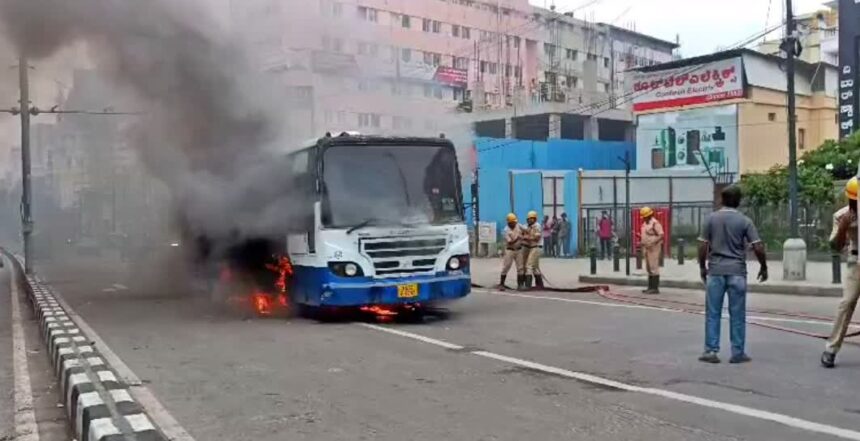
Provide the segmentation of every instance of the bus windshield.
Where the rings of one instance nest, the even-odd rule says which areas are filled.
[[[462,222],[462,214],[457,177],[457,159],[453,148],[441,146],[401,145],[347,145],[328,147],[323,158],[323,179],[325,191],[323,224],[327,227],[338,228],[358,228],[368,225],[399,225],[430,224],[436,225]]]

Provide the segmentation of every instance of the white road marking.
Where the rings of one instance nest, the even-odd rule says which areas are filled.
[[[117,290],[127,290],[130,289],[126,286],[122,284],[117,284],[119,283],[111,285]]]
[[[40,441],[39,430],[35,415],[30,377],[28,367],[26,342],[22,322],[17,276],[14,270],[9,270],[11,287],[10,292],[12,307],[13,355],[15,422],[16,441]],[[12,268],[10,263],[4,267]]]
[[[365,323],[359,323],[359,325],[372,329],[417,340],[451,350],[464,350],[463,346],[458,345],[427,337],[382,326]]]
[[[656,396],[672,400],[720,410],[748,417],[772,422],[807,431],[830,435],[845,439],[860,441],[860,432],[798,418],[787,415],[730,403],[712,400],[662,389],[641,387],[585,373],[578,372],[486,351],[476,350],[469,353],[473,355],[555,375],[561,376],[598,385],[635,393],[639,393]],[[462,346],[417,334],[376,325],[360,324],[365,327],[447,348],[464,348]]]
[[[483,294],[553,301],[591,305],[595,306],[619,308],[651,310],[663,312],[678,313],[687,313],[687,312],[665,307],[640,305],[595,301],[548,296],[501,292],[488,290],[479,290],[473,289],[473,292],[478,292]],[[832,326],[832,322],[812,319],[801,319],[761,316],[747,315],[747,320],[767,321],[828,326]],[[730,317],[726,314],[722,314],[724,319]],[[857,325],[851,325],[851,327],[857,327]]]
[[[60,293],[54,292],[54,297],[81,331],[89,337],[95,347],[99,348],[100,354],[129,387],[129,391],[135,399],[144,409],[165,436],[172,441],[196,441],[193,437],[188,433],[141,381],[137,375],[118,357],[98,334],[88,324],[81,316],[77,314]]]

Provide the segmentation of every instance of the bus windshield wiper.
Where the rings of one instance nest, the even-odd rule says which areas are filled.
[[[346,232],[347,236],[355,231],[366,227],[372,223],[376,222],[378,220],[375,218],[368,218],[363,221],[349,228]]]

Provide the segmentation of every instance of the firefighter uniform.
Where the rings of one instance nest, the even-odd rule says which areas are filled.
[[[845,193],[849,200],[849,205],[835,212],[833,216],[833,224],[830,241],[834,248],[839,242],[843,243],[848,250],[847,265],[847,273],[843,285],[843,296],[839,305],[832,332],[826,343],[825,351],[822,357],[822,364],[829,368],[834,367],[836,353],[840,350],[848,329],[860,295],[860,272],[858,272],[858,229],[857,214],[850,209],[851,205],[857,206],[858,182],[856,176],[847,183]],[[848,227],[842,232],[845,236],[840,238],[840,224],[848,222]]]
[[[502,270],[500,278],[500,288],[504,288],[507,275],[512,265],[516,264],[517,280],[518,290],[523,288],[525,281],[525,268],[522,247],[523,249],[524,230],[522,226],[518,224],[518,221],[515,215],[509,214],[507,218],[508,223],[504,230],[505,247],[503,261]]]
[[[659,263],[660,255],[664,242],[664,231],[662,226],[654,216],[654,210],[648,207],[645,207],[640,210],[640,215],[643,220],[640,233],[640,241],[644,252],[646,264],[646,269],[648,273],[648,288],[643,292],[651,294],[655,294],[659,293],[659,276],[660,272]]]
[[[540,268],[540,262],[542,242],[542,227],[537,221],[537,214],[534,210],[528,213],[528,223],[525,228],[524,252],[526,267],[526,286],[532,287],[532,280],[534,280],[534,285],[539,288],[543,288],[543,280]]]

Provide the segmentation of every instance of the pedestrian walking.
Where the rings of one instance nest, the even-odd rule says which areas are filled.
[[[559,230],[560,224],[558,217],[554,215],[552,219],[551,235],[552,239],[552,243],[551,256],[555,257],[559,257],[560,253],[559,234]]]
[[[839,351],[847,332],[860,295],[860,275],[858,271],[858,235],[857,212],[858,189],[860,185],[856,176],[846,183],[845,194],[848,199],[848,205],[835,212],[833,216],[833,226],[829,240],[833,251],[841,253],[848,250],[846,279],[843,283],[843,298],[839,305],[831,334],[826,343],[824,352],[821,357],[821,365],[827,368],[834,368],[836,355]]]
[[[512,265],[515,265],[517,276],[517,289],[523,289],[525,282],[525,270],[523,250],[523,245],[525,233],[524,229],[518,222],[517,216],[511,212],[506,218],[506,226],[504,231],[505,249],[499,285],[499,289],[506,289],[505,281]]]
[[[699,240],[698,258],[701,278],[706,285],[705,313],[705,350],[699,361],[710,363],[719,363],[720,329],[724,296],[728,295],[728,306],[730,318],[731,363],[742,363],[751,361],[745,350],[747,273],[746,258],[747,243],[751,246],[760,264],[758,279],[761,283],[768,279],[768,273],[765,250],[755,226],[749,218],[736,210],[741,201],[742,193],[739,186],[734,185],[722,190],[722,208],[709,216],[704,225]]]
[[[562,257],[570,257],[570,242],[571,224],[567,217],[566,213],[562,213],[561,218],[559,222],[559,233],[558,235],[561,248],[560,252]]]
[[[543,223],[542,232],[542,236],[543,242],[542,244],[548,255],[552,256],[552,227],[553,227],[549,216],[544,216]]]
[[[648,275],[648,288],[642,291],[646,294],[659,294],[660,254],[664,245],[664,231],[662,226],[658,220],[654,217],[654,211],[649,207],[643,207],[640,211],[642,222],[640,233],[640,242],[645,256],[646,268]]]
[[[614,230],[614,225],[612,220],[607,211],[603,211],[601,217],[598,222],[598,237],[600,244],[600,256],[601,260],[606,259],[611,259],[613,234]]]
[[[544,287],[539,261],[540,261],[541,248],[542,228],[537,221],[538,217],[537,212],[531,211],[528,213],[527,224],[525,228],[524,250],[526,265],[526,287],[531,287],[534,280],[534,286],[540,288]]]

